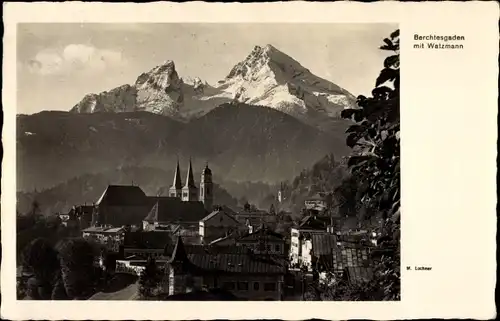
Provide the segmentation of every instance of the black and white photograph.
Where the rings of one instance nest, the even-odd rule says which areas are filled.
[[[21,23],[17,25],[16,190],[16,238],[17,300],[234,301],[400,301],[400,197],[400,64],[399,25],[386,23]]]

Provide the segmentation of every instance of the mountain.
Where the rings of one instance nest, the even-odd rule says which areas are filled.
[[[183,80],[176,71],[174,62],[169,60],[138,77],[134,85],[126,85],[98,94],[88,94],[70,110],[75,113],[118,112],[145,111],[168,116],[184,122],[204,115],[222,104],[235,101],[252,105],[269,107],[286,113],[306,123],[322,129],[330,129],[336,124],[333,120],[338,119],[341,111],[346,108],[356,107],[355,97],[347,91],[332,83],[316,76],[294,59],[270,45],[264,47],[256,46],[246,58],[234,66],[225,79],[212,86],[198,78]]]
[[[172,171],[179,156],[182,165],[192,156],[195,172],[208,161],[214,173],[225,180],[275,183],[293,177],[328,153],[333,152],[339,157],[349,152],[344,142],[345,122],[334,127],[339,131],[335,133],[321,131],[302,122],[291,116],[268,107],[232,103],[221,106],[200,117],[187,122],[180,122],[169,117],[147,112],[94,113],[46,112],[30,115],[17,115],[17,191],[48,188],[84,174],[98,173],[128,166],[145,166]],[[171,182],[168,176],[167,185]]]

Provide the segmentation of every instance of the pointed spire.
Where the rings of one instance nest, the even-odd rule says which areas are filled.
[[[195,187],[193,172],[192,167],[192,163],[190,158],[189,165],[189,167],[186,179],[186,187]]]
[[[177,158],[177,164],[172,187],[173,187],[176,189],[180,189],[182,188],[182,184],[180,172],[179,160]]]
[[[169,263],[181,263],[186,261],[187,259],[187,255],[182,239],[183,238],[179,235],[178,234],[176,244],[171,256]]]

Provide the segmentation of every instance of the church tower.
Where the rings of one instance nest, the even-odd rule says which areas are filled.
[[[210,212],[212,211],[213,203],[213,188],[212,173],[210,169],[207,164],[203,171],[202,172],[200,186],[200,199],[204,204],[206,210]]]
[[[169,190],[169,196],[172,197],[176,197],[181,198],[182,196],[182,187],[181,176],[180,171],[179,162],[177,159],[177,165],[174,177],[173,183]]]
[[[186,182],[185,186],[182,189],[182,201],[196,201],[197,199],[197,188],[194,182],[194,179],[191,161],[191,159],[189,163],[189,168],[187,173]]]

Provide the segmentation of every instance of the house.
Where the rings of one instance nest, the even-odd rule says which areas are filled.
[[[165,248],[173,243],[170,233],[164,232],[157,232],[153,231],[145,232],[128,232],[124,234],[123,253],[123,258],[127,259],[127,258],[146,262],[149,257],[154,257],[155,259],[164,258]]]
[[[262,226],[262,227],[256,230],[255,232],[249,233],[240,237],[236,240],[236,245],[245,247],[252,250],[256,255],[263,254],[267,254],[278,255],[280,256],[285,254],[285,237],[282,235],[273,231],[270,228]]]
[[[269,226],[273,226],[277,224],[278,219],[278,215],[272,215],[268,212],[256,209],[245,208],[244,210],[238,211],[235,217],[240,224],[245,225],[249,228],[253,228],[254,229],[262,224],[265,224]]]
[[[290,261],[292,266],[298,267],[303,264],[303,253],[304,233],[325,233],[330,224],[330,218],[318,216],[310,215],[305,217],[295,226],[291,228],[290,256]],[[308,254],[306,252],[306,257]]]
[[[199,234],[205,243],[208,243],[218,238],[226,236],[230,234],[234,231],[243,229],[245,227],[237,221],[235,217],[235,212],[228,208],[229,207],[223,206],[225,207],[219,207],[207,216],[199,221]]]
[[[303,232],[302,246],[301,253],[302,253],[301,260],[301,264],[306,267],[308,271],[313,271],[317,266],[318,262],[322,262],[325,257],[331,258],[337,247],[337,236],[332,234],[325,232],[310,231],[312,232]]]
[[[192,251],[185,247],[181,237],[178,237],[172,256],[168,263],[169,295],[178,295],[188,291],[205,289],[209,290],[220,289],[230,292],[240,299],[251,300],[283,300],[283,285],[286,272],[285,266],[269,257],[254,254],[249,251],[242,251],[235,246],[236,251],[222,251],[216,247],[202,251]]]
[[[91,239],[101,244],[106,246],[107,249],[118,253],[120,247],[123,243],[124,236],[125,232],[125,227],[100,227],[92,226],[83,230],[82,233],[83,238],[87,239]]]
[[[63,226],[70,227],[78,228],[82,230],[90,226],[91,225],[93,210],[94,212],[94,205],[80,205],[78,206],[74,206],[66,213],[59,214],[59,218],[61,219],[61,223]]]
[[[318,212],[322,212],[326,210],[328,207],[328,202],[327,197],[324,196],[319,194],[316,194],[311,197],[307,198],[304,203],[305,203],[305,208],[308,210],[314,210]]]

